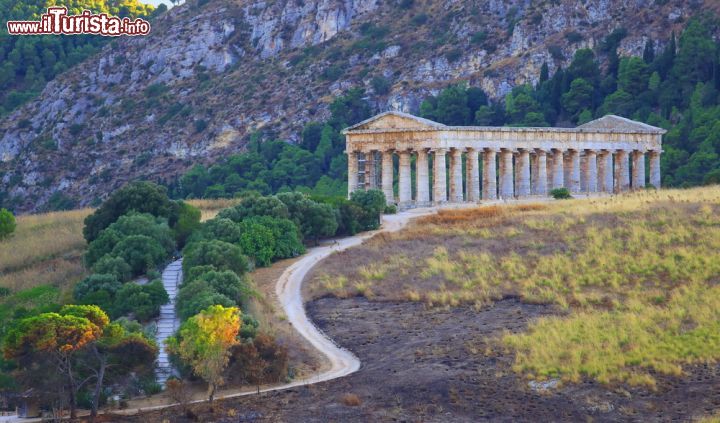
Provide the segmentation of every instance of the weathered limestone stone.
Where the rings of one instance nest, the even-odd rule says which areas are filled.
[[[388,203],[394,203],[393,180],[393,151],[387,150],[382,152],[382,170],[381,181],[382,189]]]
[[[513,154],[511,150],[507,149],[502,149],[500,155],[500,199],[512,199],[514,195],[513,182]]]
[[[649,151],[650,183],[654,188],[659,189],[661,185],[660,154],[659,151]]]
[[[467,201],[472,202],[478,202],[480,199],[480,187],[479,164],[479,158],[478,151],[473,148],[469,148],[466,155],[467,183],[466,181],[467,189]]]
[[[418,206],[427,206],[430,204],[429,185],[429,169],[428,152],[424,149],[417,150],[416,167],[416,201]]]
[[[462,185],[463,180],[462,171],[462,151],[456,148],[451,150],[450,177],[450,202],[463,202],[463,190]]]
[[[497,193],[496,154],[496,150],[487,149],[483,154],[483,188],[482,198],[485,200],[493,200],[497,199]]]
[[[529,150],[524,149],[519,152],[518,157],[518,182],[517,197],[525,197],[530,195],[530,159]]]
[[[402,207],[407,207],[412,200],[411,195],[412,190],[411,183],[411,168],[410,151],[400,151],[399,153],[399,205]]]
[[[550,188],[566,187],[573,192],[623,192],[631,187],[627,152],[633,152],[633,170],[632,187],[637,190],[645,185],[644,155],[647,151],[650,168],[650,183],[657,187],[660,183],[660,157],[663,129],[611,115],[606,116],[575,128],[461,127],[449,126],[400,112],[385,112],[344,130],[348,155],[348,194],[357,189],[381,187],[386,198],[391,202],[394,179],[392,151],[400,151],[399,184],[399,202],[405,207],[428,204],[431,200],[436,203],[447,202],[478,201],[482,189],[482,199],[511,198],[516,194],[520,197],[532,194],[545,195]],[[412,196],[410,156],[417,153],[415,202]],[[429,186],[428,151],[433,153],[433,188]],[[483,151],[482,184],[480,188],[478,153]],[[446,153],[451,152],[449,181],[446,172]],[[463,156],[466,160],[466,172],[461,171]],[[496,164],[496,155],[499,150],[501,157]]]
[[[628,155],[626,151],[622,150],[615,151],[615,166],[614,171],[615,183],[614,192],[617,193],[623,192],[628,190],[630,186],[629,171]]]
[[[644,189],[645,185],[645,158],[644,152],[640,151],[632,151],[632,189],[635,190]]]
[[[434,155],[433,160],[433,180],[434,184],[433,191],[433,203],[439,204],[447,202],[447,198],[446,153],[446,149],[436,149],[432,151]]]
[[[350,193],[354,192],[358,187],[358,156],[357,152],[353,151],[347,152],[348,156],[348,189]]]

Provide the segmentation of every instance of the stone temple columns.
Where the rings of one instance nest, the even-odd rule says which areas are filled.
[[[480,200],[480,192],[479,163],[478,159],[479,159],[478,151],[473,148],[468,148],[466,155],[466,160],[467,178],[466,182],[467,190],[467,201],[472,202],[476,202]]]
[[[364,163],[365,167],[364,180],[365,186],[365,190],[376,188],[375,181],[376,183],[375,164],[375,156],[374,151],[364,151],[365,161]]]
[[[615,178],[614,192],[617,193],[623,192],[628,190],[630,186],[628,158],[627,151],[622,150],[615,151],[615,157],[614,180]]]
[[[463,202],[463,192],[462,183],[463,179],[462,174],[462,150],[456,148],[451,150],[450,175],[450,197],[449,201],[454,202]]]
[[[482,198],[485,200],[493,200],[497,199],[496,168],[496,151],[491,149],[486,149],[483,155],[483,177]]]
[[[613,154],[609,151],[601,151],[598,157],[598,191],[608,193],[612,193],[614,189],[613,180]]]
[[[596,192],[598,187],[597,174],[597,153],[593,150],[587,150],[585,154],[585,159],[583,172],[585,176],[584,179],[586,183],[585,187],[586,192]]]
[[[429,185],[428,153],[425,149],[417,150],[416,165],[416,202],[418,206],[427,206],[430,204]]]
[[[354,151],[350,151],[346,154],[348,154],[348,196],[358,189],[358,153]]]
[[[513,188],[513,154],[511,150],[507,149],[502,149],[500,155],[500,198],[505,199],[512,199],[514,195]]]
[[[569,159],[568,160],[570,167],[568,174],[570,178],[568,189],[572,192],[576,193],[581,191],[580,178],[580,158],[579,151],[575,150],[569,150],[568,155]]]
[[[552,189],[555,189],[564,187],[564,164],[563,151],[557,149],[553,151],[553,178]]]
[[[399,152],[399,179],[398,183],[399,191],[399,205],[402,207],[409,205],[412,200],[411,194],[412,190],[411,183],[411,167],[410,152],[406,150]]]
[[[538,150],[535,156],[536,158],[536,166],[534,166],[536,172],[536,176],[532,180],[532,190],[533,194],[540,195],[547,195],[548,190],[547,187],[548,176],[547,173],[547,156],[545,151]]]
[[[388,203],[394,203],[393,180],[393,152],[389,150],[382,152],[382,165],[381,182],[382,190]]]
[[[433,165],[434,165],[433,180],[434,184],[433,191],[433,200],[435,204],[447,202],[446,164],[446,149],[433,149],[434,158]]]
[[[660,151],[650,151],[649,153],[650,183],[655,189],[660,189],[661,185],[660,160]]]
[[[640,151],[632,151],[632,189],[635,190],[643,189],[645,186],[645,163],[644,152]]]
[[[516,193],[518,197],[524,197],[530,195],[530,159],[529,150],[525,149],[519,151],[518,157],[518,180],[516,181],[517,185],[517,193]]]

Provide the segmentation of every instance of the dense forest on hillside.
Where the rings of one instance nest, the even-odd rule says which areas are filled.
[[[674,34],[669,44],[661,51],[655,52],[653,40],[648,40],[642,57],[618,57],[617,49],[626,32],[621,28],[608,35],[595,50],[579,49],[567,69],[558,68],[551,76],[547,65],[543,65],[538,84],[517,86],[501,101],[491,102],[482,89],[464,84],[452,85],[425,100],[416,114],[450,125],[471,125],[574,126],[608,114],[616,114],[667,129],[662,158],[663,184],[667,186],[688,186],[720,182],[720,41],[713,40],[712,34],[718,25],[718,18],[699,17],[692,20],[677,40]],[[246,191],[258,191],[265,194],[294,189],[325,195],[342,195],[346,188],[346,163],[342,128],[367,118],[372,112],[361,89],[353,89],[330,104],[331,118],[325,123],[312,122],[305,126],[300,146],[273,140],[263,140],[262,134],[255,134],[247,153],[236,155],[208,168],[198,165],[186,174],[173,186],[176,196],[206,198],[230,197]],[[602,69],[600,58],[605,56],[607,65]]]
[[[0,116],[11,111],[40,93],[47,82],[51,80],[58,74],[72,67],[98,51],[103,45],[112,40],[107,37],[87,35],[9,36],[4,23],[10,20],[36,20],[49,6],[56,5],[55,1],[39,0],[34,1],[16,0],[0,0],[0,19],[3,23],[0,34]],[[168,9],[164,5],[155,12],[152,6],[143,4],[135,0],[69,0],[61,3],[68,8],[68,15],[80,14],[85,8],[95,13],[107,13],[114,16],[127,17],[148,17]]]

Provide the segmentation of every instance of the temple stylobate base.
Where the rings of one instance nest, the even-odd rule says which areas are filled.
[[[486,201],[548,195],[552,189],[564,187],[576,194],[603,192],[621,192],[660,186],[660,159],[663,129],[613,115],[608,115],[575,128],[459,127],[448,126],[401,112],[385,112],[344,130],[348,160],[348,194],[359,189],[381,189],[387,201],[404,208],[436,204]],[[396,155],[398,165],[397,170],[393,162]]]

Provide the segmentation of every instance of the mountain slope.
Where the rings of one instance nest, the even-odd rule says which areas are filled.
[[[416,112],[423,98],[454,81],[465,80],[484,89],[493,98],[503,97],[514,85],[537,80],[543,62],[552,70],[566,65],[577,48],[594,46],[619,26],[628,30],[617,51],[622,55],[641,55],[647,39],[664,46],[673,30],[680,32],[689,17],[703,10],[719,10],[720,6],[713,0],[671,0],[660,2],[645,0],[532,1],[452,0],[381,2],[377,0],[282,0],[263,2],[217,0],[204,4],[189,2],[156,18],[151,36],[114,40],[98,54],[49,83],[39,97],[0,121],[0,191],[7,192],[5,201],[22,211],[42,208],[58,192],[71,203],[88,204],[135,177],[170,180],[197,162],[208,163],[233,151],[241,150],[254,130],[296,142],[304,122],[326,118],[328,101],[352,86],[365,86],[370,100],[378,110],[393,108]]]

